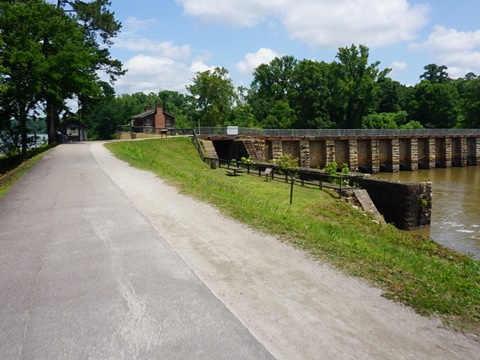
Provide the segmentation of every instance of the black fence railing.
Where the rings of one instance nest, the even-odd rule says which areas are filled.
[[[319,170],[313,169],[299,168],[295,170],[283,168],[276,164],[268,163],[245,163],[239,160],[233,160],[203,157],[205,162],[210,162],[212,168],[224,168],[228,171],[230,169],[235,169],[235,174],[238,172],[245,172],[248,174],[262,176],[268,176],[269,179],[300,184],[302,186],[310,185],[317,187],[320,191],[324,188],[332,189],[338,192],[339,198],[347,191],[360,188],[359,180],[365,176],[361,174],[341,174],[331,175]],[[267,169],[270,169],[267,174]]]

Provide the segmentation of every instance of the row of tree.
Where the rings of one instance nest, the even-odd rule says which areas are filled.
[[[455,80],[449,78],[446,66],[431,64],[424,67],[425,72],[419,76],[419,83],[413,86],[403,85],[387,76],[391,69],[379,70],[379,62],[369,63],[369,49],[364,45],[340,48],[335,61],[329,63],[310,60],[298,60],[291,56],[275,58],[268,64],[263,64],[254,70],[252,83],[249,89],[244,87],[235,87],[226,68],[221,68],[197,73],[191,86],[187,86],[188,94],[166,91],[148,94],[139,93],[117,97],[113,96],[97,106],[85,120],[94,130],[94,137],[107,138],[113,136],[116,126],[127,123],[132,116],[141,112],[146,104],[162,103],[167,111],[177,116],[177,127],[216,126],[238,125],[246,127],[279,128],[474,128],[480,127],[480,78],[472,73]]]
[[[335,62],[329,63],[310,60],[298,60],[291,56],[273,59],[269,64],[261,64],[253,73],[254,78],[250,89],[240,88],[235,90],[226,70],[222,69],[197,74],[193,85],[187,87],[194,100],[195,106],[194,116],[207,126],[234,124],[244,126],[256,126],[266,128],[450,128],[458,127],[473,128],[480,127],[480,78],[471,72],[463,78],[454,80],[448,77],[447,67],[430,64],[424,67],[425,72],[420,75],[420,82],[413,86],[403,85],[387,76],[391,69],[379,70],[379,62],[368,63],[369,50],[367,46],[353,46],[339,49]]]
[[[474,128],[480,127],[480,79],[473,72],[457,80],[449,78],[446,67],[432,64],[426,66],[419,83],[413,86],[405,86],[388,77],[390,69],[381,70],[378,62],[369,63],[369,49],[364,45],[340,48],[334,61],[330,63],[284,56],[255,68],[250,88],[234,86],[227,69],[218,67],[212,71],[198,72],[187,89],[187,94],[164,90],[157,93],[116,96],[112,86],[114,81],[125,72],[121,63],[110,56],[111,40],[120,32],[121,25],[110,11],[110,0],[59,0],[55,6],[43,0],[0,0],[0,138],[0,145],[19,142],[22,152],[27,150],[29,130],[43,128],[34,122],[41,116],[50,142],[57,141],[59,117],[75,116],[90,127],[89,134],[90,139],[108,139],[114,135],[117,125],[128,124],[131,117],[143,111],[145,105],[163,104],[166,111],[176,116],[176,127],[217,126],[235,125],[247,127],[278,128]],[[66,99],[78,99],[79,107],[77,114],[68,113]],[[101,70],[109,75],[109,82],[102,81],[100,77]]]
[[[0,0],[0,132],[3,136],[2,146],[13,146],[19,138],[22,153],[26,152],[28,145],[28,132],[27,123],[38,118],[43,113],[50,142],[57,141],[60,115],[67,113],[66,100],[74,98],[78,100],[81,115],[86,116],[93,105],[103,99],[106,93],[113,93],[110,83],[101,80],[99,71],[105,72],[112,83],[124,73],[121,62],[111,57],[109,49],[112,44],[111,39],[117,35],[121,26],[109,9],[111,2],[107,0],[82,1],[78,0],[58,0],[57,4],[50,4],[43,0]]]

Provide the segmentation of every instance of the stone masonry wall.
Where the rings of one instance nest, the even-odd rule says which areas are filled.
[[[276,161],[280,159],[280,158],[283,154],[283,142],[281,141],[273,141],[272,144],[272,157],[274,161]]]
[[[326,148],[325,141],[310,141],[309,143],[310,155],[310,163],[309,167],[316,168],[324,168],[326,164]]]
[[[349,165],[350,171],[355,172],[359,171],[358,170],[358,153],[359,153],[357,140],[349,140]]]
[[[413,183],[406,183],[392,182],[380,179],[374,179],[369,177],[365,177],[359,181],[360,186],[366,190],[380,213],[384,218],[387,223],[393,223],[397,228],[406,230],[420,228],[430,225],[432,200],[431,194],[432,186],[431,182]]]
[[[300,167],[310,167],[310,142],[308,141],[300,141],[300,157],[299,161],[300,163]]]

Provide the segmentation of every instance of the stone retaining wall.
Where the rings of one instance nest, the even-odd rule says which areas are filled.
[[[359,181],[359,185],[366,190],[376,207],[387,223],[393,223],[398,229],[408,230],[420,228],[430,225],[432,200],[431,194],[432,190],[432,182],[412,183],[403,183],[365,177]]]

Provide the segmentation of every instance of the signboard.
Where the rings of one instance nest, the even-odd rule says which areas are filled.
[[[227,135],[238,135],[238,126],[227,126]]]

